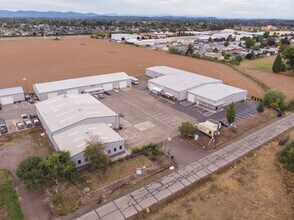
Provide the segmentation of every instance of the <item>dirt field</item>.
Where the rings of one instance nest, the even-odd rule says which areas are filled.
[[[294,185],[294,173],[287,172],[278,162],[276,158],[276,153],[282,148],[277,141],[265,146],[259,150],[251,157],[243,159],[241,163],[222,174],[213,176],[210,181],[177,199],[163,208],[159,212],[146,216],[142,219],[156,219],[174,220],[178,219],[185,220],[189,219],[198,220],[219,220],[238,219],[242,220],[247,219],[278,219],[289,220],[294,219],[294,195],[293,191]],[[290,137],[294,138],[294,132],[292,132]]]
[[[293,87],[294,83],[294,77],[293,73],[289,72],[286,72],[282,74],[280,73],[273,73],[271,69],[275,58],[275,56],[270,56],[272,57],[267,57],[259,59],[253,60],[244,60],[238,68],[242,71],[246,72],[246,73],[251,75],[262,81],[264,83],[271,88],[275,88],[278,89],[284,93],[290,99],[294,98],[294,91]]]
[[[25,88],[23,77],[26,76],[30,90],[33,83],[37,83],[70,78],[124,71],[131,75],[139,76],[144,74],[147,67],[158,65],[166,65],[182,69],[221,79],[226,83],[249,90],[250,95],[260,96],[263,91],[256,83],[243,76],[236,71],[227,66],[211,62],[173,55],[162,52],[153,51],[147,48],[140,48],[133,46],[120,44],[103,40],[90,39],[89,37],[77,37],[73,38],[66,38],[59,40],[45,39],[41,38],[37,39],[5,40],[0,40],[0,69],[1,73],[0,88],[21,85]]]

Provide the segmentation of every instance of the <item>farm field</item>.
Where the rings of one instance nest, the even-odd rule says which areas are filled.
[[[248,74],[253,76],[258,79],[264,83],[269,87],[278,89],[284,93],[290,99],[294,98],[294,91],[293,87],[294,83],[294,75],[293,73],[289,71],[281,74],[282,73],[273,73],[272,70],[272,65],[275,59],[275,56],[270,56],[272,57],[267,57],[259,59],[253,60],[246,60],[242,61],[240,66],[236,67],[238,68],[242,71],[247,73]]]
[[[240,163],[233,166],[222,174],[215,175],[208,181],[176,199],[162,208],[158,212],[145,214],[138,219],[162,220],[160,219],[171,220],[185,220],[196,219],[206,220],[249,219],[247,220],[256,219],[262,220],[271,219],[277,219],[290,220],[294,218],[293,206],[294,204],[293,194],[294,180],[294,173],[285,170],[277,160],[276,155],[283,147],[278,145],[278,140],[266,145],[249,157],[245,157]],[[294,138],[294,132],[292,131],[289,137]]]
[[[130,75],[141,76],[145,74],[145,68],[156,65],[165,65],[193,72],[223,80],[225,83],[245,89],[249,90],[249,95],[261,96],[263,91],[257,84],[248,78],[242,75],[228,66],[212,62],[173,55],[163,52],[152,51],[151,49],[120,44],[106,40],[96,40],[85,36],[83,37],[70,37],[59,40],[54,40],[51,38],[44,39],[44,38],[0,40],[0,72],[0,88],[21,85],[25,89],[24,83],[22,79],[26,76],[29,89],[32,90],[32,84],[63,79],[124,71]]]

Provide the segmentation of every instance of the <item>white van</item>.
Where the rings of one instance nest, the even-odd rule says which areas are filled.
[[[138,85],[139,84],[139,80],[138,79],[134,77],[130,77],[131,79],[131,83],[135,85]]]

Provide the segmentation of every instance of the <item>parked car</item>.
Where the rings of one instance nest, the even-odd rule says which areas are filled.
[[[32,120],[28,120],[24,121],[24,123],[27,128],[31,128],[33,125],[31,121]]]
[[[0,134],[7,133],[8,131],[6,123],[4,119],[2,118],[0,118]]]
[[[229,127],[230,124],[226,121],[225,120],[221,120],[219,121],[222,127]]]
[[[18,130],[22,130],[25,129],[25,126],[23,122],[17,122],[16,125]]]
[[[31,122],[32,120],[33,125],[40,125],[41,124],[39,119],[37,115],[33,114],[31,114],[30,116]]]
[[[114,89],[113,91],[117,93],[119,93],[119,89]]]
[[[22,114],[21,117],[23,121],[23,122],[28,121],[30,120],[26,114]]]

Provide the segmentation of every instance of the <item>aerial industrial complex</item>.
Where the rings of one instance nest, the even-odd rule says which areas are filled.
[[[168,97],[174,98],[179,101],[187,100],[198,105],[201,105],[208,108],[216,110],[226,106],[234,102],[238,102],[246,99],[247,95],[247,91],[234,87],[226,85],[220,80],[181,70],[164,66],[154,66],[156,67],[146,68],[146,76],[153,78],[148,81],[148,86],[149,90],[157,94],[163,94]]]

